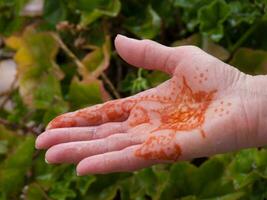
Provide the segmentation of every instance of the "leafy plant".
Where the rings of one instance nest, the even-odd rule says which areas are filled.
[[[0,94],[0,98],[5,98],[0,103],[0,199],[92,199],[173,199],[192,200],[197,199],[222,200],[267,199],[267,149],[250,149],[203,159],[201,164],[196,160],[168,165],[160,165],[134,172],[81,177],[77,177],[73,166],[62,165],[58,166],[48,165],[44,162],[44,152],[34,150],[34,138],[43,131],[45,126],[52,118],[61,113],[96,104],[114,98],[124,97],[155,86],[166,80],[168,76],[160,72],[136,69],[129,66],[118,57],[112,44],[115,36],[119,33],[142,39],[152,39],[169,46],[196,45],[222,60],[229,63],[250,74],[264,74],[267,69],[266,62],[267,40],[265,34],[267,30],[267,1],[263,0],[244,1],[230,0],[170,0],[164,1],[146,0],[44,0],[42,15],[30,16],[23,11],[29,0],[0,0],[0,59],[14,59],[17,64],[17,83],[12,84],[10,90]],[[4,108],[7,101],[11,101],[12,107],[9,111]]]

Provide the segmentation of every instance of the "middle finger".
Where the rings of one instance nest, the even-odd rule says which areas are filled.
[[[50,163],[76,163],[85,158],[94,155],[102,154],[107,152],[116,151],[120,150],[133,145],[141,144],[145,139],[145,135],[133,134],[129,134],[124,133],[112,135],[106,138],[89,141],[70,142],[56,145],[49,148],[46,154],[46,160]]]
[[[36,148],[41,149],[46,149],[54,145],[56,145],[62,143],[72,142],[77,141],[93,140],[103,138],[112,135],[112,134],[121,133],[127,132],[127,125],[123,122],[111,122],[99,126],[85,127],[62,128],[52,129],[46,131],[40,135],[38,137],[36,141]]]

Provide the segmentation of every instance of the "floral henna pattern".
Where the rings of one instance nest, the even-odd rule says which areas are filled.
[[[156,130],[168,129],[176,131],[186,131],[201,127],[204,122],[205,118],[205,112],[210,104],[216,92],[216,90],[209,92],[200,91],[195,93],[192,90],[188,85],[184,77],[183,78],[183,85],[181,91],[174,101],[168,103],[171,104],[158,111],[161,115],[161,124]]]
[[[148,115],[148,113],[146,109],[140,106],[136,106],[134,110],[131,114],[131,117],[128,122],[131,127],[139,126],[138,125],[146,123],[150,123],[150,119]]]
[[[101,105],[97,105],[92,108],[88,108],[82,109],[78,111],[62,115],[57,117],[50,123],[48,127],[58,128],[65,127],[85,126],[90,125],[96,125],[109,121],[114,121],[112,122],[124,120],[128,117],[128,114],[133,107],[135,104],[136,106],[136,100],[132,100],[128,99],[126,100],[117,100],[111,101]]]
[[[203,91],[193,92],[187,83],[184,76],[182,80],[182,85],[179,93],[174,100],[169,99],[166,102],[164,107],[160,109],[154,111],[158,113],[160,117],[160,124],[152,133],[152,135],[142,144],[140,148],[136,150],[135,155],[146,159],[167,160],[177,160],[181,153],[181,150],[178,144],[175,143],[175,132],[180,131],[189,131],[198,128],[203,138],[205,137],[205,131],[200,127],[204,124],[205,118],[205,114],[208,107],[212,101],[215,94],[218,90],[215,90],[208,92]],[[160,130],[168,130],[174,133],[165,136],[163,135],[157,136],[153,134],[153,133]]]
[[[135,151],[135,155],[146,159],[157,160],[171,160],[176,161],[179,157],[181,153],[181,151],[180,147],[175,141],[175,133],[170,133],[172,134],[156,136],[152,134],[142,145],[140,148]]]

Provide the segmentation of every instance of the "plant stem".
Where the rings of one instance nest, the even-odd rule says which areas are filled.
[[[6,90],[6,91],[0,93],[0,97],[1,97],[5,96],[9,94],[10,90]]]
[[[65,44],[58,35],[53,33],[52,35],[54,38],[58,43],[62,49],[74,62],[78,67],[78,68],[83,69],[86,67],[84,65],[76,56]]]
[[[10,127],[12,129],[24,130],[22,131],[32,133],[35,135],[39,135],[41,132],[35,129],[35,127],[29,127],[25,125],[15,124],[8,121],[4,119],[0,118],[0,124],[5,125],[3,126]]]
[[[114,95],[117,99],[121,98],[120,95],[115,88],[115,87],[106,75],[105,73],[101,73],[101,75],[100,75],[103,80],[110,88],[110,89]]]
[[[54,34],[51,34],[58,43],[64,52],[71,58],[81,71],[86,70],[86,68],[85,66],[79,59],[65,44],[58,35]],[[120,98],[120,96],[115,87],[106,75],[102,72],[100,75],[102,79],[106,82],[107,85],[109,85],[110,89],[115,97],[118,98]]]

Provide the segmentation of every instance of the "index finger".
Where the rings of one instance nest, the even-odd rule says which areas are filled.
[[[103,104],[100,104],[86,108],[78,110],[74,112],[70,112],[59,116],[52,120],[48,125],[46,129],[50,129],[67,127],[71,127],[92,126],[99,125],[103,123],[110,122],[119,122],[123,121],[127,119],[131,110],[134,106],[136,103],[136,99],[132,98],[124,98],[126,99],[122,99],[110,101]]]

